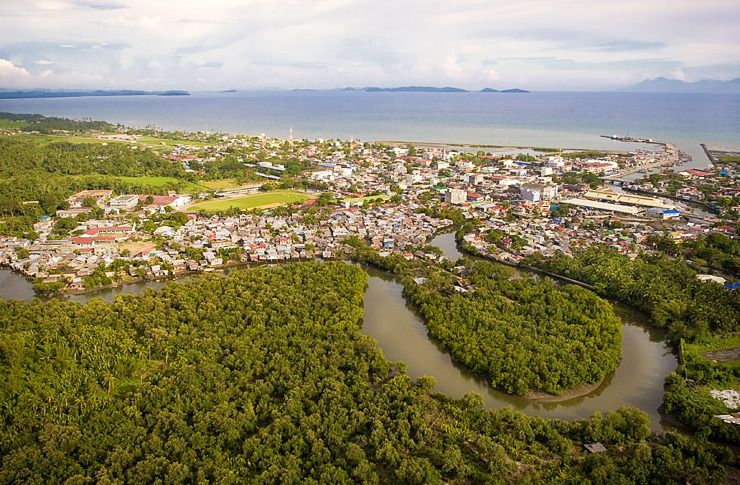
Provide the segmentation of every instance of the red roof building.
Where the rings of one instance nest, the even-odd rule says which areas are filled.
[[[703,170],[691,169],[687,169],[685,172],[695,177],[705,177],[710,176],[713,174],[711,172],[701,171]]]
[[[173,203],[178,197],[169,196],[156,195],[152,196],[153,202],[149,205],[155,205],[160,207],[164,207],[169,205]],[[145,202],[149,195],[139,195],[138,197],[140,202]]]
[[[112,243],[116,241],[116,236],[80,236],[72,238],[72,242],[77,245],[86,247],[93,246],[100,243]]]

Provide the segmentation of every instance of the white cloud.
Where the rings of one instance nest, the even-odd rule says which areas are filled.
[[[43,80],[44,86],[212,89],[279,87],[325,87],[375,85],[434,84],[467,87],[589,89],[618,87],[652,76],[680,74],[690,80],[715,76],[740,77],[740,4],[735,0],[692,1],[676,0],[667,9],[664,0],[625,0],[618,2],[523,0],[516,2],[500,0],[397,0],[383,9],[373,0],[274,1],[270,0],[162,0],[3,0],[3,14],[0,18],[0,57],[27,67],[31,79],[36,80],[50,58],[55,70]],[[75,81],[86,85],[64,85]]]
[[[25,68],[15,65],[9,60],[0,57],[0,85],[7,86],[23,86],[30,76],[30,73]]]

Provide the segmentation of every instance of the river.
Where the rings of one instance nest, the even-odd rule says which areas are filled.
[[[474,376],[453,362],[448,354],[428,336],[423,322],[406,303],[402,295],[402,285],[387,273],[368,268],[370,276],[364,302],[364,314],[362,332],[376,339],[380,348],[388,360],[405,363],[409,375],[414,378],[426,375],[435,377],[437,391],[457,399],[470,391],[482,395],[486,405],[495,408],[510,406],[531,415],[568,419],[587,418],[597,411],[615,410],[623,405],[636,406],[650,415],[652,430],[663,431],[660,415],[657,410],[662,401],[664,377],[676,367],[676,360],[660,333],[645,328],[643,315],[617,305],[616,311],[623,320],[623,356],[619,367],[598,388],[587,395],[560,402],[537,402],[495,391],[488,386],[483,379]],[[93,298],[101,298],[108,303],[120,294],[138,294],[148,288],[155,290],[162,288],[167,282],[152,281],[131,284],[80,295],[70,295],[63,297],[83,304]],[[0,297],[29,300],[34,297],[29,281],[7,269],[0,269]],[[444,234],[436,239],[446,256],[459,257],[452,234]]]
[[[492,407],[512,406],[531,415],[571,419],[588,417],[596,411],[614,410],[625,404],[638,407],[650,415],[652,428],[657,431],[664,429],[658,409],[663,399],[663,382],[667,374],[676,368],[677,362],[663,333],[647,326],[649,320],[647,316],[622,304],[614,304],[615,311],[623,322],[622,360],[616,371],[609,375],[598,388],[586,395],[559,402],[538,402],[495,391],[483,381],[453,363],[449,355],[427,335],[423,321],[408,308],[401,294],[402,286],[381,272],[373,273],[366,298],[366,320],[363,330],[377,339],[387,358],[406,362],[410,376],[432,375],[437,379],[437,390],[453,397],[460,397],[467,392],[474,391],[482,395],[486,404]],[[442,233],[429,242],[442,250],[444,256],[454,261],[462,257],[452,233]],[[397,339],[393,333],[403,333]],[[376,305],[373,300],[383,301]]]

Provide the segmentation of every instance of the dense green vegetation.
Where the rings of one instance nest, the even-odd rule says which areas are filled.
[[[704,266],[721,271],[736,278],[740,278],[740,239],[733,239],[721,233],[710,233],[710,234],[686,241],[681,244],[681,254],[686,258],[691,260],[699,266]]]
[[[486,377],[491,386],[513,394],[524,395],[531,391],[557,393],[585,384],[597,383],[616,368],[621,354],[621,323],[609,303],[590,292],[574,285],[558,286],[550,280],[513,279],[514,271],[501,265],[482,261],[465,260],[466,278],[472,286],[471,290],[463,294],[453,291],[454,278],[445,273],[428,273],[429,279],[422,285],[406,283],[405,294],[418,308],[432,336],[441,342],[455,359],[477,373]]]
[[[740,442],[739,426],[724,424],[712,416],[735,411],[709,395],[709,390],[740,389],[740,366],[736,356],[725,362],[709,358],[702,353],[707,350],[725,349],[737,352],[740,327],[740,292],[727,290],[721,285],[711,282],[702,282],[696,278],[696,272],[682,260],[673,260],[663,256],[641,255],[634,261],[611,250],[601,247],[593,247],[579,253],[573,258],[561,255],[550,259],[530,258],[528,262],[550,271],[593,284],[599,293],[628,303],[650,314],[654,324],[666,328],[681,349],[682,362],[677,370],[669,375],[665,381],[664,410],[703,436],[735,443]],[[697,242],[695,247],[706,248],[715,238],[706,238]]]
[[[616,368],[621,354],[621,323],[609,304],[589,291],[573,285],[557,286],[551,280],[515,279],[513,270],[502,265],[478,260],[464,259],[465,272],[461,277],[450,272],[453,263],[447,261],[432,266],[408,260],[397,254],[382,257],[356,237],[349,237],[343,242],[353,248],[352,259],[403,276],[405,297],[416,306],[431,335],[442,344],[455,360],[487,379],[491,386],[509,393],[522,395],[538,391],[557,393],[583,385],[599,382],[609,372]],[[422,285],[414,282],[414,276],[424,276],[426,280]],[[456,290],[469,289],[459,285],[468,285],[473,291],[463,293]]]
[[[28,132],[51,133],[57,131],[78,132],[90,130],[111,130],[117,127],[109,123],[101,121],[85,120],[74,120],[63,118],[42,116],[38,114],[20,114],[1,112],[0,119],[18,123],[18,127],[23,131]]]
[[[693,357],[674,372],[667,376],[664,386],[664,412],[673,415],[684,424],[697,432],[697,436],[704,437],[709,437],[736,445],[740,442],[740,430],[738,426],[724,423],[712,416],[726,414],[733,411],[709,394],[709,389],[716,389],[737,388],[740,377],[740,373],[735,369],[728,369],[728,365],[706,362],[702,357]],[[729,381],[730,385],[722,386]]]
[[[26,140],[0,137],[0,216],[49,214],[64,206],[67,197],[77,191],[89,188],[106,188],[121,192],[136,192],[140,189],[149,193],[161,193],[181,187],[176,178],[172,178],[176,182],[155,186],[150,185],[143,181],[121,179],[120,176],[138,176],[142,175],[176,177],[186,176],[181,165],[164,159],[159,155],[149,150],[133,150],[127,145],[115,144],[105,145],[58,143],[42,145]]]
[[[651,234],[648,238],[648,242],[653,248],[671,256],[682,256],[697,266],[719,271],[736,278],[740,277],[740,240],[731,238],[721,233],[715,232],[677,243],[671,238],[663,235]]]
[[[683,261],[670,259],[661,255],[642,254],[634,260],[604,246],[594,246],[577,252],[573,257],[560,254],[552,258],[546,258],[539,255],[528,258],[524,263],[594,285],[599,294],[625,302],[649,314],[655,325],[667,329],[673,338],[696,339],[714,332],[737,332],[740,328],[740,293],[727,291],[723,286],[698,280],[695,271]]]
[[[556,178],[560,183],[577,185],[582,184],[588,184],[590,188],[597,189],[603,185],[602,179],[597,175],[590,172],[582,172],[570,171],[572,172],[567,172]]]
[[[373,340],[358,332],[366,274],[358,267],[337,263],[305,263],[235,272],[228,276],[210,276],[142,295],[118,297],[111,305],[96,299],[84,306],[66,301],[35,302],[0,301],[0,399],[3,404],[0,425],[0,483],[119,482],[152,483],[211,482],[250,483],[336,483],[363,482],[438,483],[519,482],[704,483],[723,480],[721,462],[730,459],[724,450],[679,436],[650,437],[646,415],[628,408],[575,422],[534,418],[509,410],[484,410],[479,396],[471,395],[457,402],[429,394],[433,381],[424,377],[415,383],[382,357]],[[581,444],[594,441],[605,443],[607,453],[586,455]]]

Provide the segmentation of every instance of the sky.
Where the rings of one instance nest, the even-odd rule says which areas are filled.
[[[625,0],[606,2],[587,0],[418,0],[304,0],[0,0],[0,88],[143,89],[182,89],[193,90],[322,88],[413,85],[454,86],[470,89],[519,87],[534,90],[606,90],[622,88],[646,79],[660,76],[688,81],[740,78],[740,1],[736,0]]]

